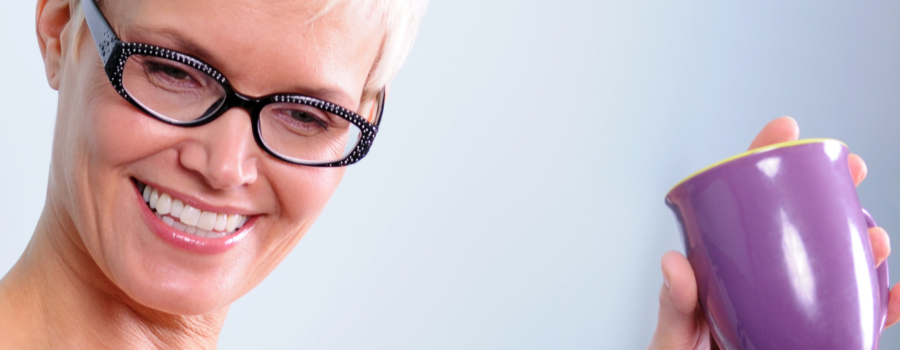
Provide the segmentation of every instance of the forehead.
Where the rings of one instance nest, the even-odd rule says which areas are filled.
[[[380,18],[363,9],[355,8],[344,2],[323,13],[321,1],[285,0],[119,0],[107,2],[104,11],[122,40],[161,46],[191,54],[211,64],[224,73],[237,89],[247,94],[259,96],[277,92],[288,92],[326,94],[333,96],[317,96],[348,107],[354,107],[360,96],[368,75],[378,55],[384,31]]]

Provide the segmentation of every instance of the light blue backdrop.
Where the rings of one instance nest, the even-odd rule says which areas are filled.
[[[669,187],[692,171],[743,150],[766,121],[787,114],[799,119],[804,137],[838,137],[868,161],[870,176],[859,189],[863,202],[889,232],[900,233],[900,117],[900,3],[887,1],[829,4],[813,1],[718,2],[437,0],[432,2],[410,61],[393,86],[381,133],[368,159],[352,167],[322,217],[300,245],[265,282],[233,306],[220,343],[221,349],[643,349],[653,331],[660,283],[659,258],[665,251],[682,247],[674,220],[661,201]],[[47,86],[34,34],[32,1],[4,1],[0,6],[0,97],[5,115],[0,133],[0,194],[0,219],[6,224],[0,239],[0,272],[10,268],[24,248],[43,205],[56,95]],[[883,349],[900,347],[900,330],[890,329],[882,342]],[[900,256],[893,259],[894,281],[900,280]]]

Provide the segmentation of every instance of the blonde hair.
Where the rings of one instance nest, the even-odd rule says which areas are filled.
[[[317,17],[322,15],[340,5],[345,5],[356,9],[369,10],[372,15],[381,17],[385,30],[379,54],[367,78],[362,97],[362,101],[372,98],[384,87],[392,81],[405,62],[414,42],[422,18],[426,10],[428,0],[325,0]],[[79,0],[71,0],[70,11],[74,25],[69,47],[75,47],[75,43],[87,34],[87,30],[83,12]]]

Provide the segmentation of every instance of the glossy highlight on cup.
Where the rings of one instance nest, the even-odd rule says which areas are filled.
[[[887,311],[888,285],[887,262],[875,269],[867,229],[875,224],[861,206],[849,171],[847,146],[835,139],[808,139],[777,144],[741,154],[710,166],[680,182],[667,195],[665,201],[675,214],[684,239],[686,254],[696,275],[701,308],[710,325],[713,337],[723,350],[876,350]]]

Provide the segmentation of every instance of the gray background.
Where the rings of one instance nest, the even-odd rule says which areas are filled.
[[[899,233],[900,156],[897,135],[900,125],[900,2],[875,1],[835,4],[812,1],[719,2],[435,0],[431,5],[413,54],[392,89],[382,131],[368,159],[352,167],[322,217],[299,246],[264,283],[233,305],[220,342],[221,349],[643,349],[653,331],[660,282],[659,256],[682,245],[673,218],[661,201],[669,187],[692,171],[745,149],[766,121],[786,114],[799,120],[804,137],[838,137],[866,159],[871,173],[859,190],[864,203],[888,232]],[[27,243],[43,204],[56,97],[46,83],[33,29],[33,1],[3,1],[0,5],[0,101],[5,115],[0,133],[0,194],[0,216],[5,228],[0,236],[0,272],[11,267]],[[900,347],[900,330],[887,330],[881,348]],[[900,258],[893,258],[892,269],[900,272]]]

